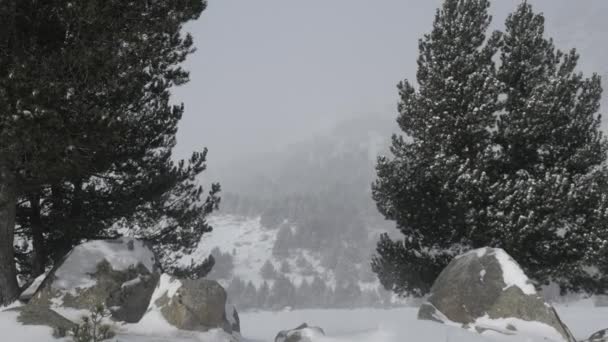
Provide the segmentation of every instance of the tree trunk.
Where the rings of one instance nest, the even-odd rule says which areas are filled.
[[[19,288],[16,277],[16,269],[14,257],[14,235],[17,195],[15,180],[7,166],[0,161],[0,305],[7,305],[14,301],[19,295]]]
[[[47,255],[45,245],[41,215],[40,210],[40,197],[39,193],[29,194],[28,198],[31,205],[30,222],[32,233],[33,250],[32,271],[32,277],[34,278],[44,273],[47,262]]]

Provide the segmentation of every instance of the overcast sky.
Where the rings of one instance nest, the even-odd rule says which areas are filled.
[[[209,165],[229,163],[234,158],[270,151],[286,144],[313,136],[345,118],[364,115],[392,118],[396,116],[397,93],[395,86],[400,79],[413,79],[416,71],[417,43],[422,34],[430,31],[435,11],[441,0],[209,0],[209,6],[199,20],[188,25],[185,29],[193,34],[198,51],[190,57],[185,67],[191,71],[191,82],[175,90],[175,101],[185,103],[186,112],[180,124],[176,156],[183,157],[192,150],[209,147]],[[596,71],[606,76],[608,68],[607,24],[608,0],[537,0],[529,2],[546,15],[548,34],[554,37],[558,48],[578,47],[584,71]],[[493,0],[494,28],[501,28],[507,14],[521,1],[513,0]]]

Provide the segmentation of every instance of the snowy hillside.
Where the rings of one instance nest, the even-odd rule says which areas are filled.
[[[227,288],[230,297],[241,309],[264,308],[281,309],[286,306],[293,307],[302,307],[304,301],[307,307],[339,307],[376,306],[389,304],[393,300],[391,295],[385,292],[371,272],[368,258],[361,258],[357,261],[351,261],[339,255],[334,267],[329,266],[332,260],[328,257],[326,251],[316,251],[303,244],[299,247],[297,239],[293,241],[283,250],[280,243],[286,234],[292,237],[297,236],[299,227],[284,222],[281,228],[269,228],[263,225],[260,217],[252,218],[225,215],[211,217],[209,222],[214,228],[213,232],[204,235],[196,251],[192,254],[183,258],[180,262],[187,264],[201,260],[212,254],[216,260],[216,265],[208,278],[216,279]],[[373,242],[377,235],[371,232],[367,235],[370,243],[368,251],[364,254],[371,255]],[[325,298],[332,296],[349,303],[328,303]],[[317,301],[323,301],[315,305],[311,298],[299,298],[303,296],[316,296]],[[272,292],[285,292],[280,295]]]
[[[216,216],[209,219],[209,222],[214,229],[211,233],[205,234],[202,238],[196,251],[182,260],[183,264],[189,264],[191,260],[197,261],[208,257],[214,248],[218,248],[221,252],[232,254],[234,267],[229,277],[219,277],[218,279],[224,286],[228,285],[233,276],[237,275],[246,281],[252,281],[256,286],[260,286],[263,282],[260,271],[266,260],[271,260],[279,266],[279,262],[272,257],[272,251],[277,235],[277,231],[263,228],[260,224],[260,218],[245,219],[234,216]],[[297,274],[293,274],[294,280],[300,281]]]

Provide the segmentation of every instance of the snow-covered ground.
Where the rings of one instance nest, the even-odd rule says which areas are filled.
[[[538,342],[533,340],[524,341],[504,336],[481,336],[462,329],[416,319],[417,308],[400,308],[387,310],[376,309],[336,310],[311,310],[272,312],[250,312],[241,314],[241,328],[245,342],[272,342],[277,333],[281,330],[294,328],[304,322],[314,326],[320,326],[325,330],[327,337],[315,342],[435,342],[487,342],[491,341],[510,342]],[[166,325],[157,325],[148,329],[140,324],[115,327],[118,334],[116,341],[131,342],[155,342],[164,341],[193,342],[227,342],[227,335],[218,330],[205,333],[196,333],[180,332]],[[563,320],[567,324],[578,339],[585,339],[594,332],[608,327],[608,308],[595,308],[588,300],[570,305],[559,305],[557,308]],[[51,337],[51,328],[31,326],[25,328],[16,322],[17,314],[13,312],[0,312],[0,332],[2,332],[2,341],[34,342],[59,341]]]
[[[534,340],[522,341],[520,337],[509,337],[502,335],[481,336],[462,329],[416,319],[418,308],[401,308],[388,310],[376,309],[334,310],[306,310],[286,312],[253,312],[241,314],[241,326],[245,336],[250,341],[260,342],[273,341],[279,330],[294,328],[304,322],[324,329],[328,337],[318,342],[432,342],[486,342],[490,341],[529,342],[538,342]],[[562,319],[570,328],[575,336],[580,340],[588,338],[592,333],[602,329],[608,328],[608,308],[594,308],[589,300],[569,305],[561,305],[557,307]]]

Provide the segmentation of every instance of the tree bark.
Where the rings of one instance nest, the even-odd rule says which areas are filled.
[[[33,252],[32,269],[32,277],[37,277],[44,273],[48,256],[46,252],[41,215],[40,200],[40,195],[36,193],[27,196],[31,206],[30,218],[30,222],[32,233]]]
[[[16,276],[16,268],[14,256],[14,233],[17,198],[16,182],[9,169],[1,160],[0,162],[0,305],[7,305],[14,301],[19,295],[19,288]]]

